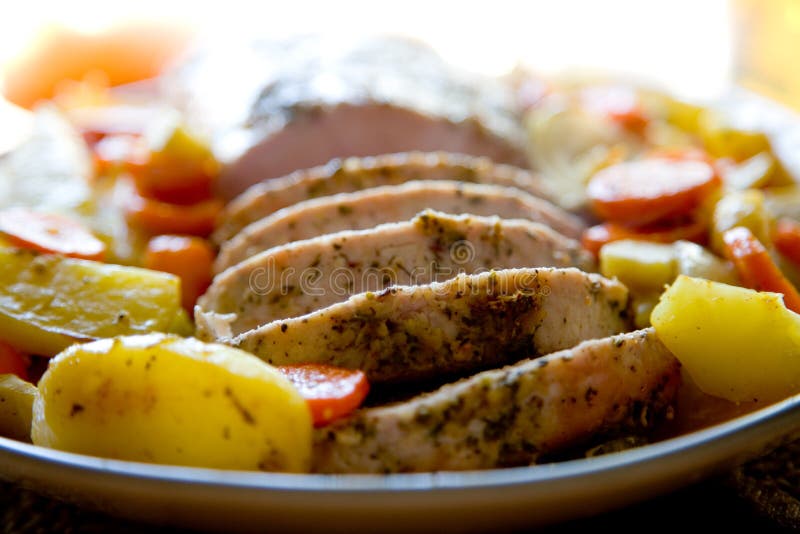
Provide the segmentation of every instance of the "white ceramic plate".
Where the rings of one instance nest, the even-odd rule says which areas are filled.
[[[0,476],[40,491],[125,518],[196,528],[241,531],[408,532],[492,531],[533,526],[590,515],[640,501],[694,482],[732,466],[786,441],[800,432],[800,395],[742,417],[704,430],[654,444],[606,456],[537,466],[484,471],[394,475],[288,475],[173,467],[109,460],[60,452],[0,438]]]

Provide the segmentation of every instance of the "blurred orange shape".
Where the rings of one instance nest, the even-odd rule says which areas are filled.
[[[8,100],[22,107],[30,109],[41,100],[53,98],[59,91],[73,83],[89,80],[114,86],[144,80],[156,76],[188,46],[191,34],[188,28],[156,22],[130,22],[121,24],[98,33],[85,34],[62,26],[54,26],[44,29],[24,53],[8,66],[4,76],[3,93]]]

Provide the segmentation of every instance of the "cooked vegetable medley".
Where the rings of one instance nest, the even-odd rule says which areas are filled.
[[[145,84],[147,96],[83,82],[39,109],[32,138],[0,158],[0,416],[0,435],[60,450],[125,460],[226,469],[336,473],[380,473],[505,467],[572,457],[612,442],[640,443],[663,438],[666,421],[674,434],[693,427],[685,411],[709,413],[703,424],[715,424],[735,410],[703,410],[703,404],[754,409],[800,392],[800,186],[767,127],[740,122],[733,108],[688,102],[657,91],[607,81],[546,83],[525,72],[505,81],[467,78],[426,49],[391,43],[417,60],[389,66],[374,46],[330,61],[287,61],[305,69],[267,83],[246,120],[224,129],[209,119],[190,80],[203,61]],[[177,84],[178,104],[162,85]],[[342,90],[326,94],[331,80],[342,82]],[[689,391],[694,407],[677,403]],[[417,99],[426,76],[426,99]]]

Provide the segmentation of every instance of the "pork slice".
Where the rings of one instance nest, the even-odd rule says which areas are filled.
[[[234,336],[275,320],[299,316],[347,299],[351,295],[368,291],[378,291],[393,285],[414,285],[447,280],[461,273],[469,274],[491,269],[533,267],[577,267],[588,271],[594,268],[593,258],[575,241],[535,222],[466,215],[456,216],[427,210],[409,221],[388,224],[365,230],[340,232],[269,249],[231,267],[217,275],[206,293],[198,301],[198,312],[213,312],[217,315],[232,314],[227,322]]]
[[[222,246],[215,265],[218,272],[259,252],[280,245],[338,231],[364,229],[384,223],[407,220],[426,208],[450,214],[466,213],[484,216],[496,215],[508,219],[526,219],[542,223],[571,238],[578,238],[585,226],[580,219],[546,201],[514,188],[493,185],[469,184],[453,181],[414,181],[399,185],[384,186],[308,200],[280,210],[248,226]]]
[[[524,135],[512,89],[502,81],[453,68],[429,48],[411,40],[388,38],[330,42],[324,39],[307,39],[301,46],[267,47],[253,48],[252,53],[271,56],[263,59],[268,75],[251,80],[261,84],[246,120],[217,142],[217,152],[226,163],[219,181],[220,191],[226,199],[232,198],[254,183],[325,163],[334,158],[375,155],[416,150],[441,150],[489,157],[498,162],[524,166],[527,161],[524,150]],[[202,66],[188,70],[189,77],[178,77],[178,82],[188,87],[186,99],[194,104],[190,109],[190,121],[216,104],[203,105],[204,87],[192,90],[192,82],[204,78]],[[217,83],[230,95],[243,93],[238,88]],[[225,92],[215,99],[224,100]]]
[[[489,368],[571,347],[584,340],[603,337],[628,330],[630,325],[627,311],[628,291],[621,283],[574,269],[509,269],[472,275],[461,275],[445,282],[414,286],[394,286],[377,293],[358,294],[345,301],[299,317],[275,321],[232,338],[219,337],[211,340],[226,343],[252,353],[272,364],[321,363],[364,371],[371,382],[399,382]],[[207,334],[214,328],[203,327]]]
[[[537,197],[553,200],[546,184],[537,176],[525,170],[513,166],[494,163],[487,158],[440,152],[412,152],[359,158],[335,159],[322,166],[297,171],[282,177],[264,180],[252,186],[229,203],[222,214],[213,236],[214,241],[219,244],[231,238],[246,226],[281,209],[308,199],[388,185],[395,185],[414,180],[455,180],[464,182],[492,184],[518,188]]]
[[[490,133],[477,118],[456,121],[397,104],[385,102],[370,102],[359,104],[341,103],[336,105],[314,104],[296,105],[291,114],[291,120],[279,130],[258,136],[258,140],[236,160],[223,168],[219,181],[219,191],[223,198],[232,198],[264,179],[279,177],[298,169],[320,165],[332,159],[350,156],[367,156],[417,150],[422,151],[439,150],[485,156],[499,162],[523,167],[526,163],[525,156],[520,147]]]
[[[649,427],[660,415],[669,415],[680,381],[680,364],[650,328],[582,343],[573,348],[499,369],[487,371],[406,402],[383,407],[362,409],[351,416],[315,431],[314,470],[321,473],[380,473],[482,469],[524,465],[536,462],[540,456],[577,445],[600,433]]]

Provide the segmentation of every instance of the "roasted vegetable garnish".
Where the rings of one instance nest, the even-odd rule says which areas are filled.
[[[0,339],[27,353],[52,356],[75,342],[120,335],[160,331],[169,332],[181,328],[185,334],[186,319],[180,303],[180,281],[175,276],[150,270],[113,265],[46,254],[20,249],[0,248]]]

